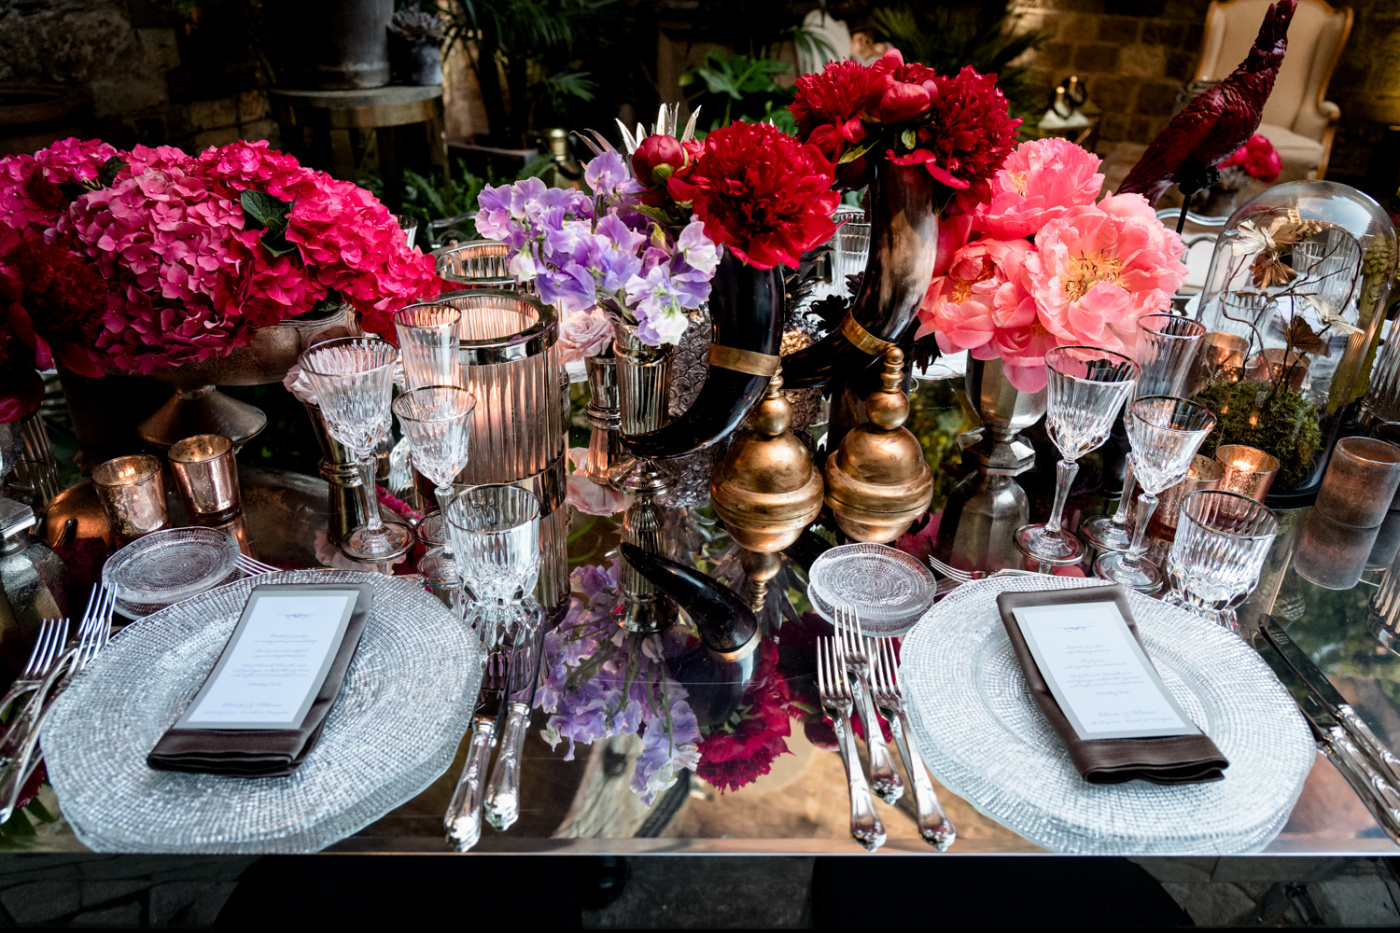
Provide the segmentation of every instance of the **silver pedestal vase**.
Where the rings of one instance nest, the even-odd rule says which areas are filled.
[[[977,470],[958,484],[950,495],[939,530],[934,553],[942,559],[968,569],[991,571],[1023,565],[1023,557],[1013,544],[1014,530],[1030,521],[1029,498],[1014,478],[1034,465],[1034,448],[1018,434],[1038,421],[1046,412],[1046,390],[1033,393],[1022,392],[1008,382],[1000,358],[986,361],[969,359],[966,374],[966,394],[984,423],[976,438],[964,435],[964,455],[974,460]]]

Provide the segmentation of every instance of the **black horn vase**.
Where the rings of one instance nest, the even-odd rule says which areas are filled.
[[[655,431],[623,436],[623,443],[635,458],[674,459],[705,449],[737,429],[762,396],[772,376],[729,368],[712,357],[705,382],[697,397],[684,414]],[[713,280],[709,303],[713,332],[711,348],[729,348],[776,359],[781,346],[783,311],[783,284],[778,269],[763,270],[752,267],[726,251],[720,262]]]
[[[752,610],[740,597],[713,578],[699,571],[663,557],[648,553],[633,545],[624,543],[622,549],[624,559],[638,572],[685,611],[695,625],[706,648],[719,655],[733,658],[750,646],[757,634],[758,622]]]
[[[938,235],[937,184],[923,165],[901,166],[881,161],[870,187],[871,246],[860,288],[844,323],[812,346],[783,358],[784,387],[791,389],[823,386],[835,376],[847,376],[865,369],[881,357],[887,344],[898,341],[911,324],[930,284],[936,260]]]

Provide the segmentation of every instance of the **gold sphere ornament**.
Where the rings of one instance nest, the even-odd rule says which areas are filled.
[[[746,550],[762,553],[775,553],[791,545],[821,511],[823,487],[821,474],[814,467],[810,450],[788,429],[792,408],[782,392],[783,381],[780,372],[772,377],[766,392],[748,421],[750,426],[738,435],[711,480],[711,502],[733,540]]]
[[[869,420],[847,434],[825,465],[826,500],[840,528],[854,542],[890,543],[904,533],[916,518],[927,510],[932,500],[933,478],[919,442],[904,425],[909,413],[909,399],[900,388],[904,355],[896,346],[886,351],[880,387],[865,400]]]

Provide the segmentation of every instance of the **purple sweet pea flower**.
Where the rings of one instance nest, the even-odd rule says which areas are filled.
[[[597,298],[595,281],[590,271],[580,265],[569,265],[556,272],[544,271],[535,278],[540,300],[547,304],[557,305],[561,313],[568,314],[588,310],[596,306]]]
[[[584,179],[589,188],[597,196],[615,196],[617,189],[630,179],[630,172],[621,155],[615,150],[609,149],[587,163],[584,170]]]
[[[703,221],[693,221],[683,229],[677,240],[676,247],[679,256],[690,269],[682,275],[690,277],[694,281],[708,281],[713,277],[719,261],[718,247],[705,233]]]

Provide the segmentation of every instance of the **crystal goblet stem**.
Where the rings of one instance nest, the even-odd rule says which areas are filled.
[[[1062,459],[1057,463],[1057,481],[1051,513],[1045,524],[1042,534],[1047,538],[1063,538],[1062,514],[1075,478],[1079,470],[1079,465],[1076,460]]]
[[[1144,491],[1138,497],[1131,542],[1124,555],[1122,565],[1125,569],[1141,572],[1143,568],[1143,557],[1146,552],[1145,536],[1148,524],[1157,507],[1159,499],[1156,495]]]

